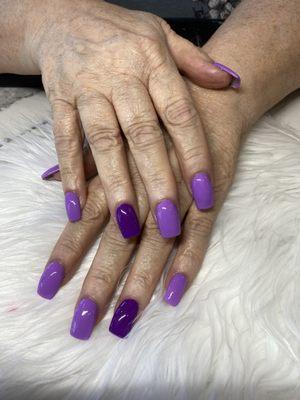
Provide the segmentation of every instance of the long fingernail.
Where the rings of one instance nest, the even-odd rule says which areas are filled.
[[[70,332],[71,336],[81,340],[88,340],[91,335],[97,319],[98,313],[98,308],[96,303],[89,298],[85,298],[80,301],[76,308],[72,322]]]
[[[38,285],[37,292],[40,296],[46,299],[52,299],[58,291],[64,278],[65,274],[64,268],[58,261],[53,261],[47,265],[41,277]]]
[[[59,164],[55,165],[46,170],[41,176],[42,179],[45,180],[46,180],[52,177],[55,173],[59,172],[59,165],[57,165]]]
[[[162,201],[157,205],[155,210],[157,221],[161,236],[164,238],[172,238],[180,235],[181,231],[181,225],[179,212],[177,206],[170,200],[167,199]]]
[[[116,210],[116,219],[120,230],[124,238],[127,239],[138,236],[139,235],[141,231],[139,221],[136,214],[134,209],[131,205],[124,203],[120,205],[119,205],[117,209]]]
[[[220,63],[214,62],[213,65],[224,71],[229,74],[233,78],[231,83],[231,87],[235,89],[239,89],[241,85],[241,79],[239,75],[231,69],[228,67]]]
[[[171,279],[167,288],[164,296],[164,300],[170,305],[175,306],[177,306],[182,298],[187,284],[187,280],[185,276],[181,273],[176,273]]]
[[[67,215],[70,221],[71,222],[75,222],[81,219],[81,210],[80,203],[78,195],[74,192],[67,192],[65,195],[65,204]]]
[[[138,304],[135,300],[131,299],[126,299],[120,304],[115,312],[109,327],[109,331],[118,337],[123,338],[128,335],[131,330],[133,326],[138,313],[138,308],[139,308]]]
[[[204,173],[198,173],[194,175],[191,183],[191,187],[196,206],[200,210],[206,210],[212,208],[214,204],[214,195],[212,185],[208,174]]]

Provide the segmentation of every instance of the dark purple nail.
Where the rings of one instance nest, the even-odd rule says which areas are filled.
[[[80,301],[76,308],[72,322],[70,332],[71,336],[81,340],[88,340],[91,335],[97,319],[98,313],[98,308],[96,303],[89,298],[85,298]]]
[[[157,206],[155,211],[156,215],[157,222],[160,232],[161,236],[164,238],[172,238],[180,235],[181,231],[181,225],[180,218],[177,206],[170,200],[167,199],[160,202]]]
[[[164,299],[168,304],[173,306],[177,306],[183,296],[187,283],[187,281],[186,276],[180,273],[176,273],[171,279],[165,293],[164,298]]]
[[[228,67],[220,63],[219,63],[216,62],[212,64],[217,67],[223,71],[229,74],[233,78],[231,83],[231,87],[235,89],[239,89],[241,85],[241,79],[239,75]]]
[[[198,173],[194,175],[191,183],[191,187],[196,206],[200,210],[206,210],[212,208],[214,204],[214,195],[212,185],[208,174],[204,173]]]
[[[70,222],[75,222],[81,219],[81,210],[80,203],[78,195],[74,192],[67,192],[65,195],[65,205],[67,214]]]
[[[120,230],[124,238],[127,239],[138,236],[139,235],[141,230],[140,227],[139,221],[136,214],[134,209],[131,205],[124,203],[120,205],[119,205],[117,209],[116,210],[116,219]]]
[[[138,313],[138,304],[135,300],[131,299],[126,299],[120,304],[115,312],[109,327],[109,331],[120,338],[124,338],[131,330],[133,326]]]
[[[59,165],[54,165],[54,166],[46,170],[41,176],[42,179],[44,180],[48,179],[54,175],[55,173],[59,172]]]
[[[64,278],[65,274],[64,268],[61,264],[56,261],[53,261],[47,265],[40,279],[38,286],[37,293],[42,297],[49,300],[53,298],[58,291]]]

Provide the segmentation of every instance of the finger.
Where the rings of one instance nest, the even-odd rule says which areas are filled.
[[[37,291],[40,296],[47,299],[52,299],[58,291],[61,286],[71,279],[86,252],[97,236],[107,219],[108,215],[108,209],[103,189],[98,176],[88,185],[88,196],[86,205],[83,211],[82,218],[77,224],[68,223],[62,233],[51,254],[48,262],[40,279]]]
[[[149,213],[145,226],[140,244],[132,267],[131,268],[119,299],[116,305],[116,309],[109,328],[110,332],[121,338],[125,337],[131,330],[137,317],[141,314],[150,301],[174,244],[174,239],[165,239],[160,236],[153,218]],[[174,151],[170,156],[172,166],[176,171],[177,184],[178,184],[181,202],[181,216],[183,218],[192,200],[188,190],[180,176],[179,170],[179,166],[172,161],[176,160]]]
[[[78,116],[77,112],[71,104],[61,100],[54,100],[52,103],[53,119],[53,128],[55,140],[55,144],[59,162],[63,188],[65,195],[65,202],[67,214],[70,222],[75,222],[81,219],[81,211],[85,204],[86,200],[86,186],[83,166],[82,149],[82,138],[80,128],[78,122]]]
[[[157,222],[161,235],[165,238],[175,237],[179,235],[181,230],[180,218],[178,208],[178,202],[176,182],[173,172],[171,168],[163,136],[156,113],[146,88],[138,81],[131,81],[126,84],[123,83],[113,90],[113,102],[120,124],[129,144],[130,149],[142,178],[145,185],[153,215]]]
[[[104,232],[97,252],[82,287],[75,309],[70,332],[73,337],[84,340],[89,338],[96,323],[100,321],[104,315],[108,305],[110,302],[117,285],[129,261],[137,242],[136,237],[128,241],[123,238],[113,221],[111,220]],[[149,211],[146,195],[141,179],[136,168],[132,169],[133,163],[130,158],[131,172],[133,181],[139,195],[139,206],[142,223],[144,222]]]
[[[93,91],[87,91],[78,97],[77,102],[79,113],[86,136],[90,145],[97,168],[106,196],[111,215],[115,219],[124,238],[128,239],[140,235],[140,226],[134,189],[132,185],[128,168],[126,156],[118,122],[113,108],[111,104],[105,97],[98,93]]]
[[[181,167],[182,172],[187,186],[192,191],[194,199],[199,210],[209,209],[213,207],[214,199],[212,184],[212,168],[210,155],[203,128],[197,111],[190,93],[184,81],[173,64],[172,60],[167,57],[166,62],[160,64],[152,73],[149,80],[149,90],[157,111],[161,118],[174,143]]]
[[[212,89],[220,89],[228,87],[230,85],[234,88],[240,88],[240,76],[233,71],[231,69],[213,61],[205,52],[186,39],[176,34],[165,21],[162,21],[162,27],[166,35],[168,46],[171,54],[179,70],[181,71],[196,84],[202,87]]]

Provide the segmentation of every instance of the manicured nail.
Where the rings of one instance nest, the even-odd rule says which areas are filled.
[[[157,206],[155,211],[157,220],[158,228],[159,226],[160,233],[163,238],[172,238],[180,235],[181,231],[181,224],[179,212],[177,207],[171,200],[167,200],[167,199],[160,202]]]
[[[239,89],[241,85],[241,79],[239,75],[231,69],[228,67],[220,63],[215,62],[213,65],[224,71],[229,74],[233,78],[231,83],[231,87],[235,89]]]
[[[141,231],[139,221],[136,214],[134,209],[131,205],[124,203],[120,205],[119,205],[117,209],[116,210],[116,219],[120,230],[124,238],[127,239],[138,236],[139,235]]]
[[[186,276],[180,273],[176,273],[171,279],[165,293],[164,298],[164,299],[169,305],[176,306],[178,305],[180,301],[183,296],[187,283],[187,281]]]
[[[78,195],[74,192],[67,192],[65,195],[65,205],[67,214],[70,222],[75,222],[81,219],[81,210],[80,203]]]
[[[133,326],[138,313],[138,304],[135,300],[131,299],[126,299],[120,304],[115,312],[109,327],[109,331],[118,337],[123,338],[128,335],[131,330]]]
[[[46,180],[52,177],[55,173],[59,172],[59,165],[54,165],[54,166],[46,170],[41,176],[42,179],[45,180]]]
[[[53,261],[47,265],[40,279],[38,286],[37,293],[42,297],[49,300],[53,298],[58,291],[64,278],[65,274],[64,268],[61,264],[56,261]]]
[[[212,208],[214,204],[214,195],[212,185],[208,174],[204,173],[198,173],[194,175],[191,183],[191,187],[196,206],[200,210],[206,210]]]
[[[89,298],[85,298],[80,301],[76,308],[72,322],[70,332],[71,336],[81,340],[88,340],[91,335],[97,319],[98,313],[98,308],[96,303]]]

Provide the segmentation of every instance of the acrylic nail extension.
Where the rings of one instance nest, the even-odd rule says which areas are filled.
[[[194,200],[196,205],[199,210],[206,210],[212,208],[214,204],[214,197],[213,188],[208,174],[204,173],[199,173],[194,175],[191,183],[191,187],[193,195]]]
[[[119,205],[117,209],[116,210],[116,219],[120,230],[122,235],[125,239],[127,239],[138,236],[139,235],[141,231],[139,221],[136,214],[134,209],[131,205],[124,203],[120,205]]]
[[[69,219],[70,222],[75,222],[81,219],[81,210],[80,203],[78,195],[74,192],[67,192],[65,195],[65,204],[67,215]]]
[[[161,236],[164,238],[172,238],[180,235],[181,231],[181,225],[180,218],[177,206],[170,200],[166,199],[158,204],[155,211],[156,215],[157,222],[160,232]]]
[[[89,298],[85,298],[80,301],[76,308],[72,322],[70,332],[71,336],[78,339],[83,340],[88,340],[91,335],[97,319],[98,313],[98,308],[96,303]]]
[[[115,335],[121,338],[126,337],[131,330],[133,326],[138,313],[138,308],[139,308],[138,304],[135,300],[131,299],[126,299],[120,304],[115,312],[109,327],[109,331]]]
[[[231,87],[235,89],[239,89],[241,85],[241,79],[239,75],[231,69],[228,67],[220,63],[215,62],[215,63],[212,64],[217,67],[223,71],[229,74],[233,78],[231,83]]]
[[[164,300],[170,305],[175,306],[177,306],[182,298],[185,291],[186,286],[187,282],[186,276],[180,273],[176,273],[171,279],[167,288],[164,296]]]
[[[46,180],[52,177],[55,173],[59,172],[59,166],[58,164],[51,167],[44,172],[41,176],[42,179],[45,180]]]
[[[53,298],[58,291],[61,285],[65,275],[64,268],[58,261],[53,261],[47,265],[40,279],[38,286],[37,293],[42,297],[49,300]]]

